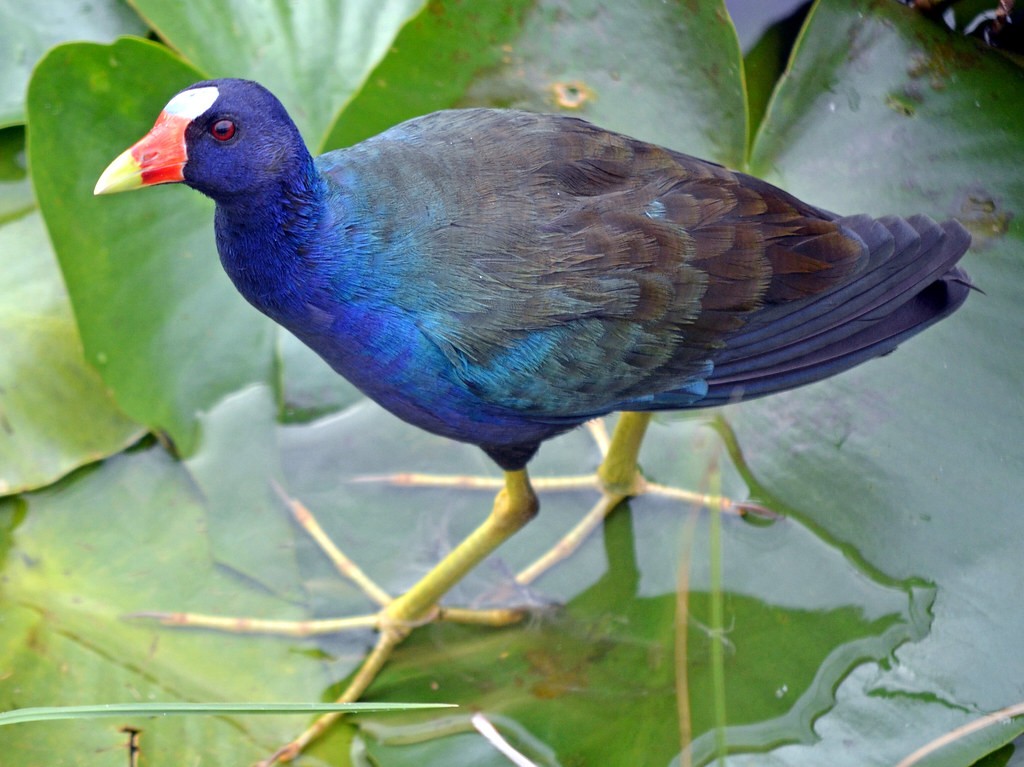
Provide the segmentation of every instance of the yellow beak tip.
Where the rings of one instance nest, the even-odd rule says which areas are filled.
[[[142,168],[132,155],[131,150],[127,150],[111,162],[109,166],[103,171],[94,188],[94,195],[110,194],[139,188],[143,185],[142,176]]]

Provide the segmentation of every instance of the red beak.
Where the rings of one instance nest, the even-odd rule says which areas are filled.
[[[101,175],[94,190],[94,194],[107,194],[159,184],[180,182],[184,181],[183,170],[188,158],[185,140],[185,132],[192,118],[163,111],[150,132],[114,160]]]

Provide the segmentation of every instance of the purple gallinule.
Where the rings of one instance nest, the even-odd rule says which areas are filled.
[[[171,98],[152,131],[108,166],[95,186],[98,194],[179,181],[214,199],[217,248],[224,268],[245,299],[300,338],[342,375],[396,416],[431,432],[480,446],[505,472],[505,483],[487,520],[407,593],[387,602],[373,621],[380,641],[343,698],[357,698],[409,627],[430,618],[451,586],[536,514],[539,507],[525,467],[542,442],[603,414],[623,411],[599,474],[608,509],[635,492],[639,446],[651,411],[709,407],[779,392],[826,378],[880,355],[956,310],[971,291],[968,277],[956,265],[971,241],[956,221],[937,223],[925,216],[839,216],[807,204],[770,184],[706,161],[604,130],[572,117],[486,109],[444,111],[413,119],[350,148],[312,158],[284,107],[256,82],[224,79],[198,83]],[[292,756],[327,723],[325,719],[275,756]]]

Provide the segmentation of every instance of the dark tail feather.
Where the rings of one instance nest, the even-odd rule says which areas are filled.
[[[695,406],[708,406],[756,397],[818,381],[892,351],[899,343],[947,316],[963,304],[972,286],[965,272],[954,266],[970,245],[970,234],[958,223],[950,220],[939,225],[926,216],[874,218],[859,216],[841,219],[842,224],[866,242],[871,256],[861,276],[835,292],[801,305],[765,309],[756,320],[727,342],[726,348],[714,356],[715,369],[708,381],[708,394]],[[667,407],[671,395],[661,395]]]

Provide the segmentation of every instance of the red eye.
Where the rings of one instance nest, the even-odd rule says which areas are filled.
[[[213,137],[221,141],[226,141],[230,139],[235,135],[236,127],[233,121],[224,119],[216,122],[210,127],[210,132]]]

